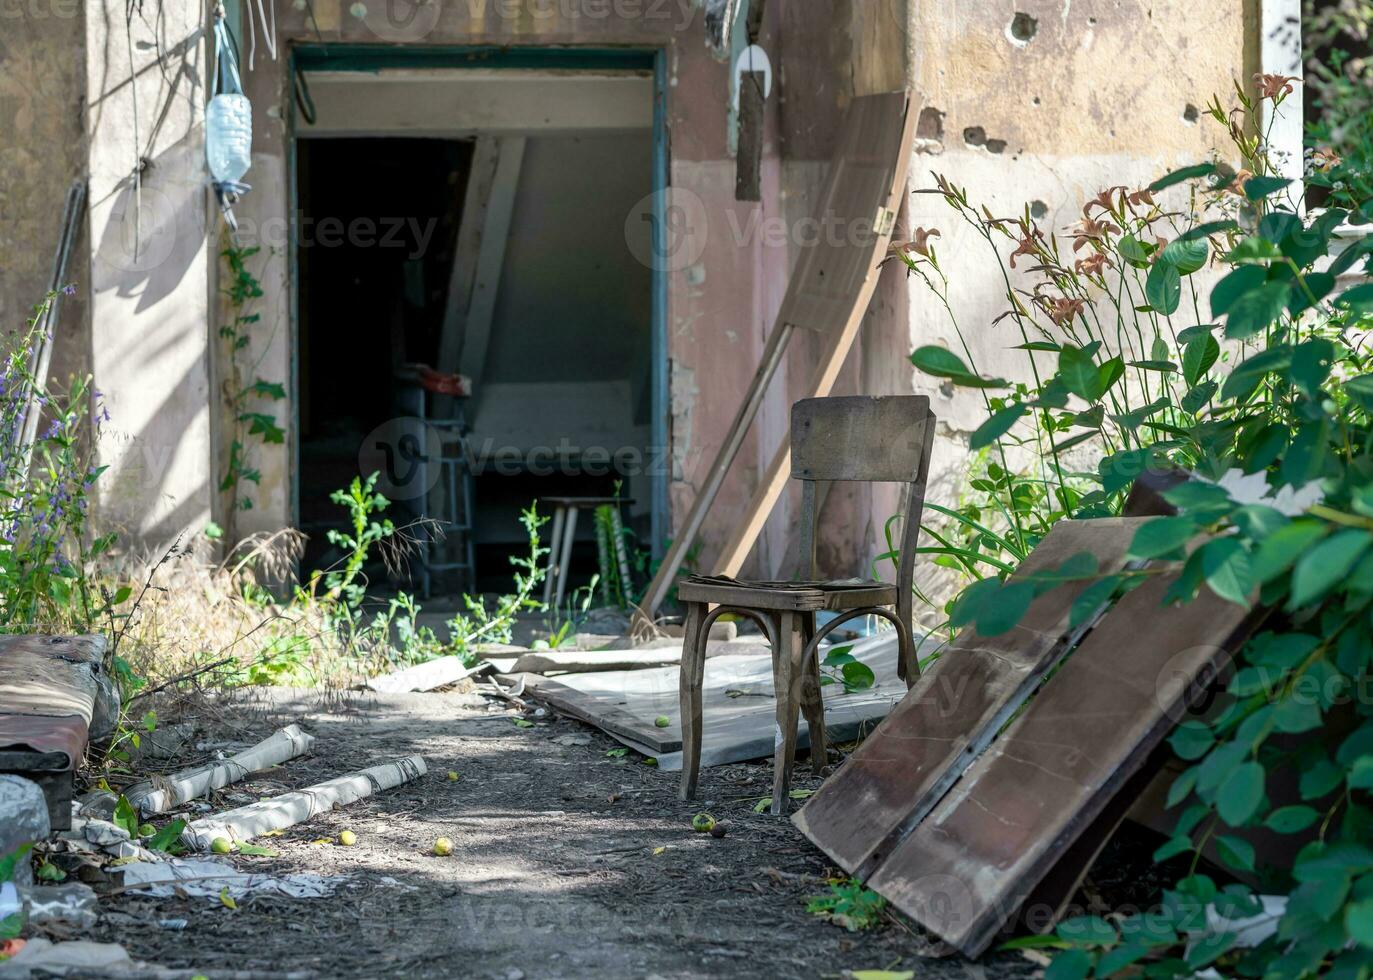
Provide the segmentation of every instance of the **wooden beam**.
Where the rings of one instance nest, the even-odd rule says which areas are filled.
[[[460,362],[460,372],[472,379],[474,390],[480,398],[479,385],[486,361],[494,313],[526,143],[526,137],[504,137],[499,140],[499,157],[486,210],[470,303],[466,319]]]
[[[479,137],[474,142],[450,274],[445,313],[440,339],[437,369],[446,373],[458,372],[466,321],[471,300],[485,223],[485,215],[499,159],[500,148],[497,139],[490,137]]]
[[[726,540],[726,544],[715,565],[715,574],[733,577],[737,575],[787,483],[791,468],[790,431],[784,436],[746,510]],[[859,295],[841,329],[831,335],[802,398],[826,396],[830,393],[860,328],[879,279],[878,269],[874,268],[862,284]],[[888,209],[894,220],[904,198],[907,168],[917,112],[914,107],[908,107],[901,146],[903,150]],[[892,228],[887,228],[879,258],[883,258]]]
[[[847,353],[873,293],[898,210],[904,198],[911,142],[917,113],[907,92],[860,97],[850,103],[816,212],[823,227],[839,230],[801,250],[760,366],[724,444],[644,598],[640,613],[651,618],[665,600],[688,548],[692,544],[757,411],[766,387],[793,331],[800,326],[830,335],[827,351],[812,380],[812,396],[827,394]],[[785,461],[773,460],[780,478],[771,478],[759,493],[769,493],[774,501],[785,478]]]

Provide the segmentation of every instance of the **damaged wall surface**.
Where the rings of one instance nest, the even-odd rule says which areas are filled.
[[[1083,204],[1111,185],[1141,188],[1173,168],[1227,154],[1225,130],[1200,117],[1200,110],[1217,94],[1225,105],[1238,84],[1248,87],[1256,67],[1260,2],[1251,0],[1199,10],[1174,0],[1144,6],[1097,0],[1017,0],[1016,5],[912,5],[913,87],[924,106],[911,168],[912,190],[935,187],[932,172],[942,174],[998,216],[1020,217],[1027,206],[1041,230],[1060,232],[1081,219]],[[910,224],[940,231],[934,243],[950,283],[949,297],[979,370],[988,375],[1025,380],[1024,352],[1009,349],[1021,341],[1009,320],[993,325],[1007,306],[1000,267],[986,244],[936,193],[910,196]],[[930,499],[951,505],[971,479],[966,436],[986,418],[986,407],[977,393],[913,372],[913,385],[928,392],[942,427],[933,458]],[[961,348],[947,314],[919,278],[910,278],[910,344]],[[1022,265],[1016,285],[1031,288]]]
[[[389,3],[278,4],[274,60],[261,25],[243,81],[254,106],[253,189],[240,205],[241,244],[261,246],[250,267],[262,284],[249,358],[263,378],[287,384],[288,398],[249,406],[274,413],[286,432],[284,443],[253,446],[254,509],[233,514],[238,535],[290,525],[296,517],[293,133],[307,126],[296,110],[289,52],[296,43],[386,51],[493,46],[662,51],[669,201],[682,219],[659,262],[665,280],[670,526],[683,519],[759,360],[830,157],[841,113],[852,97],[910,86],[921,114],[910,184],[928,188],[936,169],[1000,213],[1018,213],[1028,201],[1044,227],[1062,228],[1078,218],[1082,202],[1110,184],[1141,185],[1172,166],[1206,157],[1222,134],[1198,121],[1198,108],[1257,70],[1260,0],[1246,0],[1200,13],[1176,0],[1142,6],[1105,0],[1019,0],[1014,4],[908,4],[903,0],[769,1],[757,41],[772,61],[773,89],[764,104],[760,202],[737,201],[732,66],[709,51],[703,14],[690,0],[662,4],[576,0],[434,0],[397,19]],[[90,311],[67,318],[90,325],[87,353],[114,417],[102,460],[112,465],[101,489],[101,518],[151,545],[232,513],[232,501],[219,491],[232,424],[219,393],[226,365],[215,330],[227,312],[220,298],[222,230],[208,194],[203,142],[208,57],[203,4],[166,0],[155,24],[135,17],[128,37],[122,2],[92,0],[81,20],[0,22],[0,126],[35,133],[45,152],[6,140],[0,178],[0,311],[10,327],[44,282],[65,185],[84,165],[91,173],[89,235]],[[966,434],[982,420],[982,404],[915,374],[906,357],[915,345],[954,341],[947,318],[923,286],[889,263],[833,393],[928,393],[942,428],[935,450],[933,499],[952,500],[967,472]],[[995,261],[934,195],[913,195],[898,222],[897,241],[915,226],[940,228],[939,252],[981,369],[1015,376],[1005,330],[991,325],[1005,304]],[[798,336],[706,524],[696,566],[708,571],[786,430],[790,403],[803,395],[823,339]],[[821,567],[836,574],[866,574],[898,501],[890,487],[837,486],[822,510]],[[783,497],[743,572],[782,576],[794,569],[795,492]],[[338,93],[320,93],[321,118],[338,116]],[[18,67],[15,52],[49,51],[52,55]],[[423,128],[424,115],[411,100],[405,116]],[[89,104],[84,125],[73,117],[83,97]],[[67,52],[86,50],[79,68]]]

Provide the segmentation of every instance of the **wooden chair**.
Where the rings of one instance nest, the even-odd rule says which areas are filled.
[[[879,615],[895,625],[898,639],[898,672],[909,688],[919,674],[912,638],[914,556],[919,533],[935,419],[924,396],[806,398],[793,404],[791,431],[791,477],[802,481],[800,553],[805,582],[745,582],[721,577],[689,576],[678,585],[678,601],[685,606],[686,619],[680,681],[683,758],[680,797],[691,800],[697,789],[702,733],[702,690],[707,638],[713,621],[726,612],[749,617],[760,624],[772,647],[777,726],[772,813],[783,813],[788,795],[798,729],[798,707],[809,727],[811,764],[817,770],[825,766],[826,752],[818,648],[825,636],[844,623],[860,616]],[[815,560],[818,485],[823,481],[893,482],[905,484],[901,544],[895,584],[873,581],[827,581],[818,579]],[[834,610],[841,614],[817,631],[817,611]]]

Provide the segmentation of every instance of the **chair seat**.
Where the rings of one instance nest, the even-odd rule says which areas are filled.
[[[897,587],[888,583],[852,579],[825,581],[793,582],[743,581],[721,576],[693,576],[685,577],[678,585],[678,599],[688,602],[703,602],[721,605],[784,611],[850,610],[863,607],[892,605],[896,603]]]

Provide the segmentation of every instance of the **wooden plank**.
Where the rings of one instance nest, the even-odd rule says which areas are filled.
[[[554,679],[524,673],[524,696],[543,700],[563,712],[596,726],[649,755],[657,756],[664,772],[681,768],[681,706],[679,696],[679,669],[672,666],[629,671],[562,675]],[[705,767],[773,755],[775,745],[775,709],[772,658],[765,647],[750,653],[716,653],[717,645],[712,643],[705,663],[702,690],[703,717],[701,766]],[[839,739],[856,738],[871,730],[905,695],[905,686],[896,675],[897,649],[895,633],[886,633],[853,643],[852,654],[873,669],[877,682],[869,689],[846,694],[840,685],[829,685],[821,690],[827,726]],[[809,745],[808,726],[802,725],[799,746]],[[669,718],[669,726],[660,729],[653,723],[659,715]],[[718,645],[730,649],[739,644]]]
[[[447,292],[445,314],[441,331],[437,367],[440,372],[458,373],[466,321],[474,284],[484,228],[486,211],[500,155],[499,143],[494,137],[479,137],[474,141]]]
[[[463,332],[460,373],[472,379],[474,394],[479,404],[482,390],[480,385],[486,361],[495,309],[513,215],[516,195],[526,144],[526,137],[502,137],[499,141],[499,158],[492,184],[482,233],[474,283]]]
[[[738,78],[739,92],[736,164],[736,201],[761,201],[761,175],[764,138],[764,72],[742,72]]]
[[[792,819],[802,832],[846,871],[864,878],[925,817],[1068,649],[1074,632],[1069,625],[1071,607],[1088,583],[1071,583],[1053,589],[1035,599],[1017,628],[992,638],[966,629],[920,679],[900,705]],[[1057,566],[1082,550],[1094,553],[1103,572],[1119,571],[1140,518],[1059,522],[1018,568],[1014,580]]]
[[[786,433],[747,508],[731,532],[715,567],[715,573],[736,576],[785,487],[790,466],[790,433]],[[890,237],[891,227],[881,239],[881,248],[865,268],[867,275],[859,287],[859,293],[847,316],[836,321],[841,327],[831,331],[803,397],[823,397],[830,393],[857,334],[878,281],[880,264]],[[783,305],[785,314],[814,324],[811,316],[800,313],[801,296],[810,295],[816,300],[816,312],[834,310],[833,296],[825,298],[826,286],[816,284],[824,281],[828,263],[817,258],[808,264],[812,252],[805,252],[798,264],[798,274],[805,277],[805,286],[798,286],[796,298],[790,291]],[[919,107],[908,106],[900,141],[901,151],[897,170],[892,179],[891,192],[885,202],[893,225],[905,194],[907,167]],[[848,268],[849,276],[856,275],[856,269]]]
[[[903,196],[916,114],[905,91],[855,98],[850,105],[815,217],[825,233],[801,252],[759,368],[724,443],[643,599],[642,612],[650,618],[663,603],[761,404],[764,392],[797,325],[825,330],[830,339],[811,381],[811,396],[828,395],[869,304],[878,279],[878,265],[885,252]],[[856,224],[865,220],[874,226],[868,234],[859,234]],[[781,486],[766,488],[774,502]],[[840,209],[846,207],[862,208],[851,213]],[[725,574],[738,574],[737,564]],[[743,549],[746,554],[757,531]]]
[[[808,481],[856,481],[910,483],[917,479],[925,458],[926,430],[936,424],[926,396],[909,395],[905,396],[850,396],[800,400],[792,407],[792,478]]]
[[[1068,848],[1091,826],[1183,715],[1194,692],[1246,637],[1257,615],[1204,589],[1191,604],[1164,608],[1162,599],[1176,578],[1175,572],[1153,577],[1125,596],[1103,619],[1009,729],[968,771],[943,801],[890,853],[867,882],[922,925],[972,957],[981,953]]]

